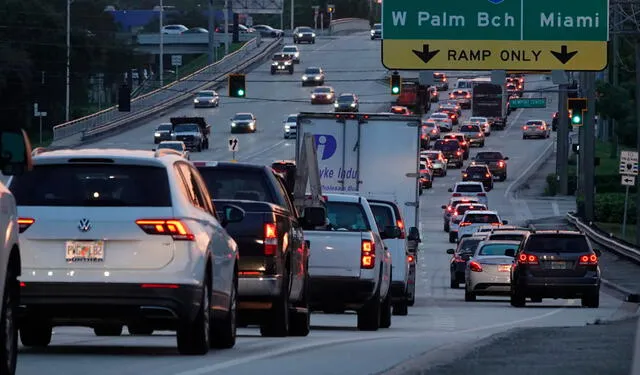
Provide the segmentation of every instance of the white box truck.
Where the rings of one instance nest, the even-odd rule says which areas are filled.
[[[300,160],[301,144],[305,133],[312,134],[316,144],[318,165],[323,193],[356,194],[368,199],[394,202],[401,209],[401,219],[394,223],[400,229],[398,238],[388,238],[385,242],[392,254],[392,296],[394,308],[394,314],[405,315],[406,305],[412,305],[415,295],[415,255],[420,238],[419,229],[419,183],[420,117],[392,114],[301,113],[298,115],[296,161]]]

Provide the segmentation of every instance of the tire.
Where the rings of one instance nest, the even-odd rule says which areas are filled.
[[[211,316],[210,299],[211,295],[209,283],[210,279],[208,275],[203,282],[202,294],[200,308],[196,316],[193,320],[183,318],[179,323],[176,337],[178,350],[181,355],[204,355],[208,353],[210,348],[210,332]]]
[[[9,264],[5,286],[2,305],[4,308],[0,316],[0,341],[4,344],[0,353],[0,374],[13,375],[15,374],[17,363],[18,341],[18,331],[17,327],[16,314],[19,304],[19,288],[16,277]]]
[[[154,329],[147,325],[143,323],[141,324],[137,324],[129,325],[127,326],[128,330],[131,335],[152,335],[154,331]]]
[[[465,290],[465,294],[464,299],[465,297],[465,302],[475,302],[476,300],[476,296],[473,292],[469,292]]]
[[[310,332],[310,321],[309,298],[309,278],[306,274],[303,290],[303,295],[297,307],[301,308],[303,310],[294,310],[290,312],[289,321],[289,336],[306,337]],[[308,269],[307,265],[306,269]]]
[[[581,304],[583,307],[594,308],[599,308],[599,304],[600,300],[599,295],[599,290],[594,291],[596,292],[592,292],[584,296],[581,300]]]
[[[482,148],[486,145],[485,144],[483,141],[480,145],[480,148]]]
[[[446,222],[445,222],[443,227],[443,231],[448,233],[450,229],[450,225],[448,221]]]
[[[409,300],[407,299],[401,300],[403,301],[398,302],[393,305],[393,315],[396,316],[407,316],[408,314]]]
[[[123,325],[117,324],[101,324],[93,328],[95,336],[103,336],[112,337],[121,336],[123,329]]]
[[[208,139],[205,139],[204,143],[203,144],[203,148],[205,149],[209,149],[209,143]]]
[[[446,169],[443,173],[443,177],[447,176],[447,171]]]
[[[379,290],[374,295],[357,313],[357,326],[358,330],[365,331],[376,331],[380,328],[381,318],[381,304],[379,298]]]
[[[390,287],[386,296],[381,305],[380,328],[390,328],[392,321],[392,309],[391,296],[391,292]],[[391,281],[391,276],[390,279]]]
[[[524,134],[522,137],[523,140],[527,139],[527,138]]]
[[[267,311],[264,319],[260,326],[260,332],[263,337],[285,337],[288,335],[289,327],[289,296],[290,284],[288,271],[287,269],[285,277],[283,280],[283,286],[281,291],[281,295],[274,300],[271,309]]]
[[[459,288],[459,284],[456,279],[452,276],[450,282],[450,288],[453,289],[457,289]]]
[[[449,242],[451,243],[455,243],[457,239],[457,235],[456,237],[452,232],[449,232]]]
[[[229,304],[228,311],[224,318],[219,321],[214,320],[211,325],[210,334],[210,348],[225,349],[233,348],[236,342],[237,314],[237,275],[233,281],[230,293]]]
[[[37,319],[32,319],[21,322],[20,331],[20,338],[23,346],[30,347],[45,347],[50,344],[52,335],[52,327],[49,322]]]
[[[203,148],[203,146],[201,142],[196,148],[197,153],[198,152],[201,152]]]
[[[511,294],[510,298],[510,302],[511,306],[516,307],[525,307],[526,305],[526,299],[524,295],[520,292],[514,289],[513,288]]]

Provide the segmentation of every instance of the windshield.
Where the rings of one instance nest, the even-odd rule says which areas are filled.
[[[375,29],[377,30],[382,29],[382,24],[374,24],[373,28],[374,26],[374,30]]]
[[[482,186],[480,183],[476,184],[472,184],[461,184],[456,187],[455,191],[461,193],[467,193],[472,192],[476,193],[483,192]]]
[[[184,132],[199,132],[199,126],[195,124],[179,124],[174,127],[174,131],[177,133]]]
[[[476,160],[498,160],[503,159],[502,153],[498,152],[481,152],[483,153],[478,153],[476,156]]]
[[[473,238],[464,238],[460,243],[456,252],[460,254],[471,254],[475,253],[477,246],[481,241],[481,239]]]
[[[170,124],[162,124],[157,127],[158,132],[159,131],[170,131],[172,129],[172,125]]]
[[[354,98],[352,96],[348,95],[343,95],[345,96],[341,96],[338,98],[338,102],[345,103],[350,103],[354,101]]]
[[[176,150],[182,152],[184,151],[183,146],[181,143],[161,143],[158,145],[158,149],[171,149]]]
[[[468,120],[471,122],[487,122],[487,119],[483,117],[472,117]]]
[[[500,224],[500,220],[496,214],[488,213],[474,213],[466,216],[465,219],[466,222],[484,224]]]
[[[426,154],[426,155],[429,160],[438,160],[439,156],[439,154],[435,153],[430,153]]]
[[[531,120],[526,122],[527,125],[543,125],[543,121],[537,120]]]
[[[35,166],[33,171],[13,178],[9,187],[14,196],[18,206],[59,206],[80,207],[84,206],[97,207],[171,207],[171,197],[167,173],[164,167],[112,164],[77,164],[48,165]]]
[[[446,78],[447,77],[443,74],[439,74],[435,73],[434,76],[434,81],[437,82],[444,82]]]
[[[542,234],[534,235],[527,243],[526,251],[542,253],[590,253],[590,249],[584,236],[555,234]]]
[[[431,114],[431,119],[441,120],[442,119],[448,119],[448,116],[445,114],[441,113]]]
[[[297,52],[297,48],[295,47],[285,47],[284,49],[283,47],[283,52],[289,53],[293,53]]]
[[[331,89],[327,87],[321,87],[314,89],[314,92],[317,93],[330,93],[331,91]]]
[[[274,199],[269,188],[269,186],[261,170],[255,169],[244,170],[202,167],[197,167],[202,176],[213,199],[232,199],[258,201],[263,201],[278,204]]]
[[[516,250],[517,245],[513,244],[489,244],[481,247],[478,252],[478,255],[493,256],[504,256],[507,249],[512,249]]]
[[[436,141],[436,142],[433,147],[438,150],[446,150],[444,151],[458,150],[460,146],[458,141]]]
[[[327,213],[327,217],[330,223],[329,227],[333,230],[342,231],[350,231],[359,232],[371,230],[367,219],[361,205],[355,203],[339,202],[326,202]]]
[[[320,69],[318,68],[308,68],[305,70],[305,74],[320,74]]]
[[[452,95],[455,96],[465,96],[469,93],[468,92],[462,91],[456,91],[452,92]]]
[[[375,218],[376,223],[380,229],[384,230],[386,227],[395,225],[393,215],[393,211],[391,207],[385,205],[381,205],[371,204],[371,209]]]
[[[289,55],[281,54],[277,54],[273,56],[273,60],[276,61],[286,61],[290,60],[290,59]]]
[[[462,126],[461,126],[459,131],[462,132],[480,132],[480,128],[476,125],[464,125]]]
[[[293,122],[293,123],[297,122],[297,116],[289,116],[286,121],[287,122],[291,122],[289,123]]]
[[[306,27],[300,27],[298,30],[298,32],[303,33],[311,33],[314,31],[310,28]]]
[[[197,94],[198,97],[212,97],[214,96],[214,92],[210,91],[202,91]]]
[[[525,234],[493,234],[488,238],[491,240],[496,240],[515,241],[521,241],[525,238]]]
[[[236,114],[234,117],[234,121],[246,121],[251,120],[253,119],[251,115],[249,114]]]

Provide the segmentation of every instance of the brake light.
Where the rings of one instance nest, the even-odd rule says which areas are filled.
[[[488,173],[486,174],[485,175],[486,178],[488,178],[492,176]]]
[[[530,254],[522,253],[521,253],[518,258],[518,263],[523,264],[535,264],[533,265],[539,264],[538,256]]]
[[[144,232],[150,235],[169,235],[175,240],[194,241],[195,237],[186,224],[178,219],[140,219],[135,222]]]
[[[452,196],[455,197],[459,197],[462,195],[459,193],[453,193]]]
[[[523,130],[527,130],[527,126],[523,126],[522,128]]]
[[[431,132],[435,134],[436,133],[436,129],[434,127],[434,130],[433,128]]]
[[[472,97],[470,96],[472,95],[468,94],[464,97],[468,99]]]
[[[482,136],[483,134],[484,133],[480,132],[479,131],[478,136]]]
[[[463,227],[468,226],[472,224],[471,222],[462,222],[458,225],[461,227]]]
[[[541,130],[544,130],[546,128],[543,126],[539,126],[540,131]]]
[[[482,266],[476,261],[471,261],[469,264],[470,270],[474,272],[482,272]]]
[[[179,285],[175,284],[141,284],[141,288],[148,289],[178,289],[179,287]]]
[[[498,164],[499,167],[504,167],[505,164],[504,161],[499,161]]]
[[[396,225],[401,231],[400,239],[405,239],[405,227],[403,221],[399,219],[399,220],[396,221]]]
[[[407,262],[409,263],[413,263],[415,260],[414,256],[410,255],[408,255],[407,258]]]
[[[467,261],[462,258],[461,258],[459,254],[455,254],[454,257],[454,262],[461,263],[467,263],[465,262]]]
[[[468,143],[465,142],[460,142],[461,145],[464,146]]]
[[[458,156],[462,155],[462,152],[461,151],[457,151],[456,153]]]
[[[278,241],[276,224],[272,223],[264,223],[264,256],[271,256],[276,255]]]
[[[19,233],[22,233],[28,229],[35,221],[33,218],[18,218],[17,223],[18,221]]]
[[[426,137],[426,135],[425,134],[421,134],[421,139],[425,139]]]
[[[375,244],[370,240],[362,240],[361,245],[361,269],[373,269],[375,266]]]
[[[582,265],[597,265],[598,263],[598,259],[597,255],[593,254],[589,254],[591,255],[584,255],[579,258],[579,264]]]
[[[477,196],[485,197],[487,195],[484,193],[478,193]]]

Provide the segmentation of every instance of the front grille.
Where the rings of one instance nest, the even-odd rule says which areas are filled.
[[[190,135],[186,135],[184,136],[178,136],[177,135],[176,140],[186,142],[191,142],[195,140],[195,137]]]

